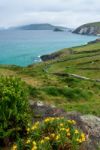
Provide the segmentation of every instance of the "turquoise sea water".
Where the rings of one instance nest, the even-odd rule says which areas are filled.
[[[76,46],[80,45],[85,44],[90,41],[95,39],[98,37],[92,36],[86,36],[74,34],[67,32],[62,32],[44,31],[39,31],[21,30],[15,30],[9,31],[11,30],[7,30],[3,31],[0,31],[0,64],[13,64],[22,66],[26,66],[30,64],[40,61],[39,55],[40,57],[41,55],[51,53],[58,50],[63,48]]]

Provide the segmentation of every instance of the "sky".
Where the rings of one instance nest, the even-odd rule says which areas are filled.
[[[90,22],[95,22],[100,21],[100,0],[0,0],[0,27],[4,27],[6,28],[12,26],[16,26],[28,24],[41,23],[49,23],[55,25],[60,25],[71,28],[75,28],[83,24]]]

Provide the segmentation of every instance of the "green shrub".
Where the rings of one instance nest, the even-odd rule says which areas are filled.
[[[70,88],[65,88],[61,91],[63,95],[69,99],[70,100],[77,100],[84,99],[85,100],[89,99],[92,93],[83,89],[77,88],[72,88],[68,87]]]
[[[21,136],[25,134],[25,131],[27,127],[29,120],[30,116],[29,109],[28,96],[27,89],[24,82],[22,82],[19,78],[11,77],[0,77],[0,142],[1,140],[0,146],[2,143],[4,144],[8,142],[9,144],[11,140],[12,141],[13,141],[18,137],[16,136]]]
[[[65,87],[61,88],[50,86],[51,87],[46,87],[42,89],[46,92],[46,94],[53,96],[63,96],[67,98],[67,99],[71,101],[74,100],[78,100],[82,99],[86,100],[90,98],[92,94],[90,91],[87,91],[83,89],[77,88]]]
[[[43,88],[44,91],[49,95],[55,96],[59,96],[60,94],[60,90],[56,87],[51,86],[49,87]]]
[[[38,97],[36,96],[39,95],[39,90],[36,88],[29,85],[28,88],[30,96],[34,97]]]
[[[73,87],[79,84],[80,84],[81,80],[76,78],[68,77],[67,77],[63,79],[68,85],[68,86]]]

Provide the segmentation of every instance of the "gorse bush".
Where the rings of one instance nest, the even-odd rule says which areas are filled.
[[[43,87],[43,91],[45,91],[48,95],[57,96],[61,95],[60,90],[59,88],[52,86],[44,88]]]
[[[9,77],[0,77],[0,145],[6,143],[7,145],[12,141],[16,140],[17,137],[20,136],[24,135],[29,121],[30,116],[29,113],[29,109],[28,98],[27,89],[24,82],[22,82],[19,78]]]
[[[86,139],[85,134],[80,131],[76,128],[76,122],[73,120],[68,120],[62,117],[63,118],[56,117],[58,118],[54,118],[50,117],[45,119],[41,122],[37,122],[27,128],[27,139],[20,140],[12,146],[12,150],[27,150],[25,149],[32,150],[79,150],[81,144],[86,141]]]

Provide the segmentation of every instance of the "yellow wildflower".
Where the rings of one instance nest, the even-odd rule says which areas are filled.
[[[60,128],[60,131],[65,131],[67,129],[64,128]]]
[[[64,124],[62,123],[60,123],[60,127],[64,126]]]
[[[56,137],[55,136],[55,134],[53,133],[49,136],[52,138]]]
[[[36,142],[34,141],[32,142],[33,146],[31,150],[37,150]]]
[[[27,132],[31,131],[30,130],[30,128],[27,128]]]
[[[76,123],[76,121],[74,120],[67,120],[68,123],[73,124],[75,125]]]
[[[47,117],[44,121],[46,123],[50,121]]]
[[[31,129],[33,130],[37,129],[39,125],[39,121],[38,121],[34,124],[33,125]]]
[[[36,142],[34,141],[32,142],[33,146],[36,146]]]
[[[17,145],[15,143],[11,149],[12,150],[17,150]]]
[[[40,126],[38,125],[40,124],[38,120],[34,125],[36,126]]]
[[[56,120],[60,120],[60,117],[56,117]]]
[[[58,134],[55,138],[55,140],[59,140],[60,138],[60,134]]]
[[[72,135],[68,132],[67,135],[68,136]]]
[[[77,139],[76,140],[78,143],[82,143],[82,140],[81,139]]]
[[[85,136],[83,139],[82,137],[82,142],[86,141],[86,140]]]
[[[39,142],[42,144],[45,142],[43,139]]]
[[[69,132],[70,130],[70,128],[68,128],[67,127],[66,132]]]
[[[44,138],[44,140],[49,141],[50,139],[48,136]]]
[[[76,128],[75,133],[76,134],[80,133],[79,132]]]
[[[50,122],[56,119],[52,117],[49,117],[44,120],[45,123]]]
[[[29,144],[31,142],[29,138],[26,142],[26,144]]]
[[[33,146],[31,150],[37,150],[37,146]]]
[[[76,124],[76,121],[74,120],[72,120],[72,124]]]
[[[86,139],[84,132],[83,134],[82,132],[81,137],[82,141],[84,142]]]
[[[83,134],[82,132],[81,137],[83,137],[84,139],[85,135],[84,132]]]
[[[35,130],[36,128],[36,126],[34,126],[30,129]]]
[[[82,143],[82,141],[83,140],[79,139],[79,143]]]

